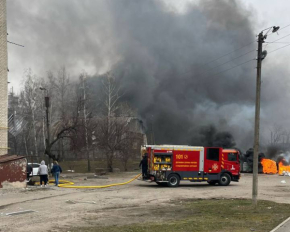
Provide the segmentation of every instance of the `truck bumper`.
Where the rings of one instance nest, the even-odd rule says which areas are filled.
[[[232,177],[232,181],[237,182],[239,182],[240,176],[241,175],[233,175]]]

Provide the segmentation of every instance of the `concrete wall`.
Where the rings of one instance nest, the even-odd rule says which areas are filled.
[[[3,155],[8,153],[8,117],[8,98],[7,73],[8,68],[7,53],[7,28],[6,5],[6,0],[0,0],[0,155]]]

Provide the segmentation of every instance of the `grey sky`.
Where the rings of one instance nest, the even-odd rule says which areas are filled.
[[[47,70],[56,69],[61,65],[66,65],[72,74],[76,75],[84,68],[88,73],[93,74],[97,72],[101,73],[109,69],[111,63],[108,61],[98,67],[93,63],[84,63],[80,60],[68,64],[64,57],[77,54],[77,48],[73,46],[73,43],[63,43],[64,41],[45,40],[45,35],[42,35],[43,31],[29,30],[35,26],[43,23],[44,28],[48,19],[45,15],[49,15],[45,8],[48,1],[46,0],[39,1],[35,0],[15,0],[11,1],[7,1],[8,9],[8,31],[9,33],[8,40],[25,45],[25,49],[14,45],[8,44],[9,54],[9,80],[16,91],[19,90],[19,84],[25,70],[30,68],[39,75],[44,76]],[[243,0],[239,0],[249,9],[253,12],[253,27],[257,33],[262,29],[272,25],[284,26],[290,24],[290,15],[288,11],[290,6],[290,2],[286,0]],[[70,54],[50,54],[44,53],[47,43],[59,46],[71,46],[72,50]],[[182,0],[178,1],[172,0],[163,0],[174,10],[181,12],[187,9],[188,3],[196,3],[200,1],[196,0]],[[287,55],[287,49],[279,50],[279,56],[283,58],[275,57],[276,61],[284,63],[284,55]],[[65,19],[60,20],[57,18],[49,19],[51,24],[63,23],[62,27],[65,28]],[[60,56],[64,59],[62,64],[54,63],[54,56]],[[100,12],[96,11],[96,14],[100,14],[104,20],[105,16],[106,9],[99,9]],[[82,11],[82,7],[78,7],[74,4],[76,7],[75,12]],[[47,31],[44,33],[57,33],[57,31]],[[275,49],[281,45],[272,45]],[[25,14],[25,19],[20,18]],[[290,27],[286,31],[290,33]],[[288,38],[282,41],[290,41]],[[83,2],[90,4],[87,0]],[[38,22],[40,15],[42,19]],[[75,40],[72,36],[71,41]],[[75,17],[78,18],[77,12]],[[104,27],[106,22],[103,21]],[[96,2],[102,2],[99,0]]]

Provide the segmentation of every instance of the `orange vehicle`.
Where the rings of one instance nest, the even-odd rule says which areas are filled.
[[[240,177],[240,170],[239,151],[234,149],[225,149],[217,147],[178,146],[177,145],[146,145],[141,148],[142,155],[147,153],[148,159],[148,163],[147,178],[155,182],[159,185],[167,185],[171,187],[177,187],[181,181],[185,180],[193,182],[197,182],[206,181],[212,185],[218,184],[224,186],[229,185],[231,181],[239,181]]]

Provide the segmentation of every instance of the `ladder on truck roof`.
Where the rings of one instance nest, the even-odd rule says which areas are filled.
[[[189,150],[189,151],[196,150],[203,150],[204,148],[205,147],[197,146],[180,145],[146,145],[146,148],[149,147],[153,148],[151,149],[160,150],[186,150],[184,151]]]

